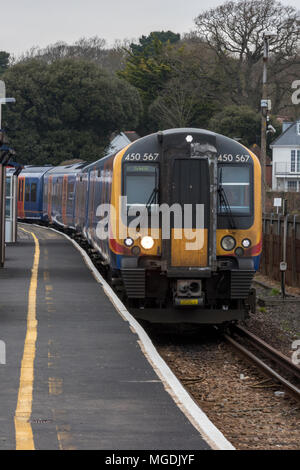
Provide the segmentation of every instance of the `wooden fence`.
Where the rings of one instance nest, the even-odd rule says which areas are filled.
[[[270,214],[270,215],[265,216],[263,223],[263,248],[260,266],[260,272],[279,282],[281,278],[280,267],[280,263],[283,258],[283,237],[284,221],[283,216]],[[286,251],[287,259],[286,283],[291,286],[300,287],[300,216],[288,216],[287,245]]]

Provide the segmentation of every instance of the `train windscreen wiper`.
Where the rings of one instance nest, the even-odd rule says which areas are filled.
[[[226,193],[222,185],[222,167],[220,170],[220,178],[218,191],[220,202],[220,208],[224,207],[228,216],[230,227],[232,229],[236,228],[235,226],[235,222],[233,216],[230,205],[228,201]]]
[[[146,204],[146,208],[149,209],[149,208],[153,203],[156,198],[156,194],[158,193],[158,189],[159,188],[155,187],[152,192],[149,198],[147,203]]]

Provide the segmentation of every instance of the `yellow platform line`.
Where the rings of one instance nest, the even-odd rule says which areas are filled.
[[[40,249],[39,242],[34,233],[21,228],[25,232],[31,234],[35,243],[35,250],[28,299],[27,328],[25,340],[23,356],[21,366],[19,389],[17,405],[14,418],[16,439],[16,450],[35,450],[32,428],[30,421],[32,410],[34,375],[34,363],[36,351],[37,330],[36,307],[36,297],[38,278],[38,272],[40,253]]]

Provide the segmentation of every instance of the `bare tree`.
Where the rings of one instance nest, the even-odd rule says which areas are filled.
[[[229,1],[216,8],[211,9],[201,14],[195,19],[198,35],[205,40],[215,53],[226,76],[226,83],[230,88],[232,101],[237,104],[255,104],[259,107],[261,72],[261,62],[263,55],[263,32],[270,31],[277,33],[275,37],[270,39],[270,80],[273,85],[272,89],[275,94],[275,105],[279,108],[280,98],[279,88],[276,84],[279,74],[292,70],[294,66],[300,64],[299,49],[300,29],[299,13],[294,7],[286,6],[275,0],[241,0],[237,2]]]
[[[58,60],[69,58],[82,60],[83,59],[96,63],[101,67],[112,73],[123,68],[126,58],[125,46],[129,45],[129,39],[122,42],[116,41],[112,47],[107,47],[105,39],[95,36],[89,38],[84,37],[71,44],[61,41],[55,43],[44,48],[34,47],[20,56],[19,58],[14,60],[14,62],[24,62],[28,60],[37,59],[50,64]]]
[[[174,78],[169,81],[160,95],[149,108],[149,114],[159,127],[164,128],[189,127],[194,114],[195,106],[197,102],[197,93],[191,82],[185,82],[178,78]]]

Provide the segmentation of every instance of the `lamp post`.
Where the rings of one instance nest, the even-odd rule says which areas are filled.
[[[5,165],[9,159],[9,156],[7,156],[7,151],[5,151],[4,158],[0,157],[0,267],[4,267],[5,253],[5,204],[6,192],[5,188],[6,178],[6,174]],[[6,98],[6,90],[5,83],[0,80],[0,137],[0,151],[3,144],[4,136],[2,129],[2,105],[8,103],[15,103],[15,98]]]
[[[270,103],[268,99],[267,90],[267,66],[269,55],[269,41],[271,37],[276,37],[276,33],[270,32],[265,32],[263,36],[264,49],[263,60],[263,73],[262,88],[261,111],[261,155],[262,177],[262,212],[264,216],[265,211],[266,189],[266,160],[267,126],[267,120],[269,107]]]

